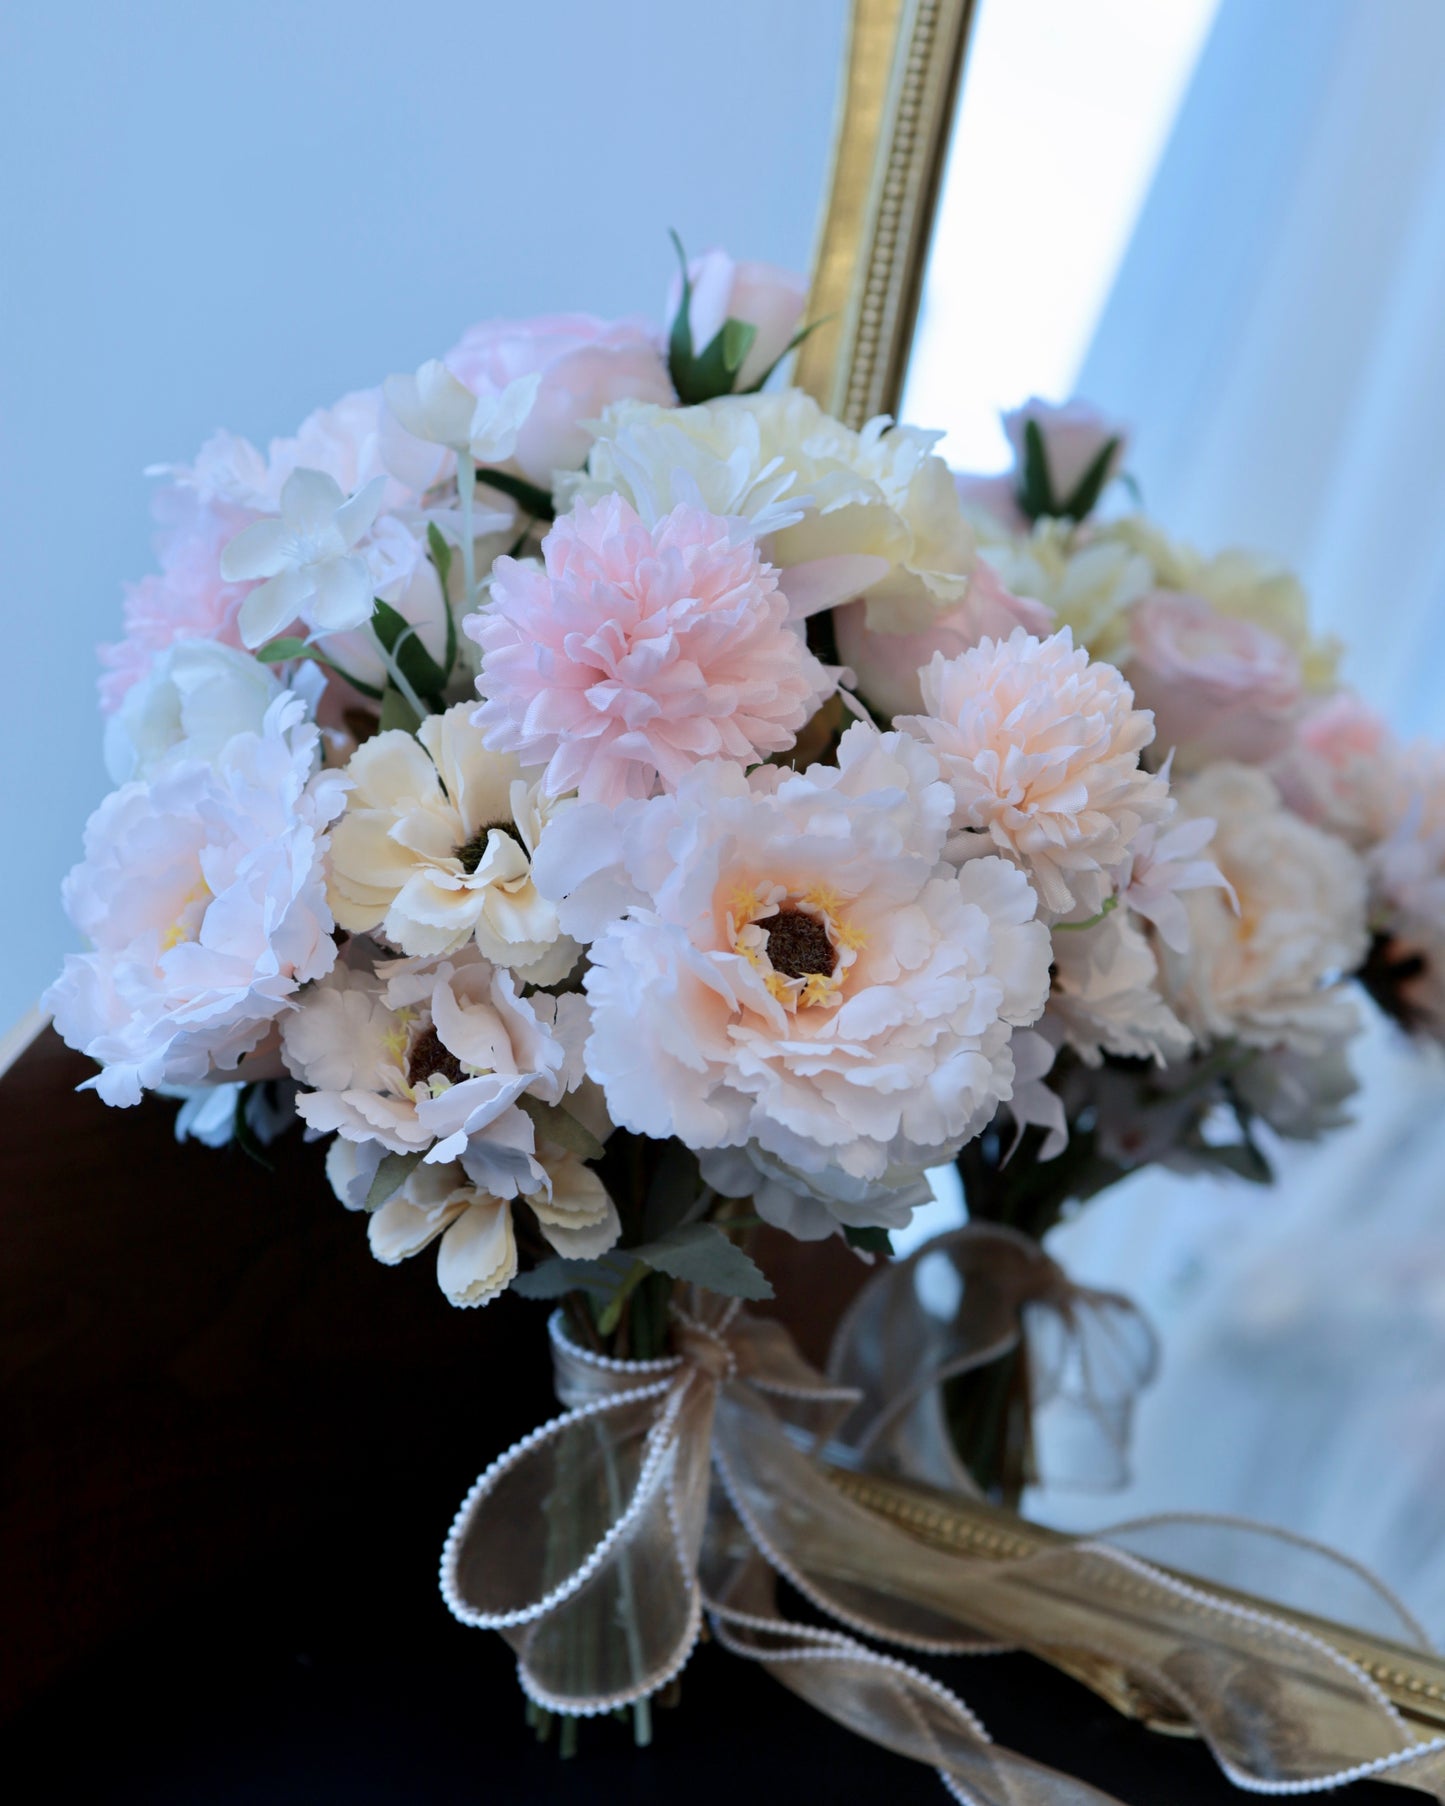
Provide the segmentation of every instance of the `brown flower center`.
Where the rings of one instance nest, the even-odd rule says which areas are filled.
[[[461,1083],[468,1075],[453,1053],[442,1042],[434,1025],[429,1025],[412,1045],[407,1062],[407,1082],[414,1088],[423,1087],[435,1076],[440,1076],[453,1084]]]
[[[486,851],[490,832],[497,830],[509,836],[525,851],[525,844],[519,831],[511,821],[498,821],[482,826],[468,841],[454,849],[454,855],[462,865],[468,875],[474,874]]]
[[[837,954],[825,925],[813,915],[785,906],[763,924],[767,934],[767,953],[773,969],[787,978],[802,979],[816,975],[831,976],[837,964]]]

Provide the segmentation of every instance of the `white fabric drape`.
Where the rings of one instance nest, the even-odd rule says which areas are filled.
[[[1139,427],[1133,463],[1150,513],[1200,546],[1257,545],[1296,567],[1311,591],[1319,624],[1347,642],[1345,674],[1408,733],[1445,734],[1445,9],[1440,0],[1224,0],[1078,383],[1078,392]],[[1038,1514],[1076,1527],[1167,1506],[1250,1512],[1331,1541],[1379,1569],[1445,1637],[1445,1540],[1438,1535],[1445,1487],[1445,1061],[1424,1059],[1376,1020],[1355,1057],[1364,1084],[1355,1127],[1314,1149],[1285,1149],[1282,1185],[1274,1192],[1145,1174],[1058,1232],[1055,1251],[1077,1277],[1134,1292],[1164,1328],[1165,1369],[1139,1420],[1135,1484],[1125,1498],[1032,1500]]]

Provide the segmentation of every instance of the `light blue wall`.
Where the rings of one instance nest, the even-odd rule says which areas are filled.
[[[221,423],[260,441],[291,429],[311,408],[443,350],[473,318],[576,307],[605,314],[658,309],[670,270],[669,225],[688,241],[806,268],[825,176],[846,0],[354,0],[80,0],[10,0],[0,11],[0,537],[4,659],[0,790],[5,868],[0,1030],[36,998],[71,940],[55,894],[61,874],[78,855],[82,819],[103,792],[92,643],[118,634],[121,583],[150,567],[147,463],[184,458]]]

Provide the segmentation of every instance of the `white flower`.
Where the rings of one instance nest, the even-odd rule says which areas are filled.
[[[1176,786],[1181,814],[1212,817],[1216,825],[1211,851],[1239,906],[1221,889],[1190,890],[1183,902],[1189,918],[1189,953],[1162,950],[1164,990],[1176,1012],[1202,1041],[1234,1039],[1254,1047],[1287,1047],[1313,1054],[1351,1033],[1357,1018],[1342,981],[1361,966],[1367,950],[1365,869],[1345,843],[1303,822],[1284,806],[1275,787],[1262,772],[1222,763]]]
[[[310,1090],[298,1097],[297,1110],[312,1129],[359,1141],[375,1140],[392,1153],[420,1152],[432,1164],[460,1160],[475,1183],[503,1198],[543,1184],[530,1117],[517,1104],[524,1094],[553,1105],[580,1076],[568,1047],[579,1039],[585,1007],[578,997],[518,996],[514,979],[469,948],[450,961],[392,960],[371,969],[339,966],[326,981],[308,992],[283,1027],[282,1053],[289,1072]]]
[[[562,505],[620,493],[650,526],[684,503],[745,520],[770,562],[782,569],[831,558],[856,557],[882,560],[859,585],[868,602],[868,626],[889,631],[921,631],[963,598],[974,561],[974,542],[948,468],[931,450],[939,436],[875,419],[858,434],[842,426],[799,390],[770,395],[731,396],[682,410],[625,402],[607,410],[586,471],[558,483]]]
[[[346,770],[352,784],[345,815],[333,831],[329,895],[338,924],[352,933],[380,929],[409,956],[454,954],[472,939],[488,958],[539,985],[557,982],[575,965],[578,947],[560,934],[556,906],[539,896],[531,877],[531,857],[547,821],[558,808],[523,778],[515,756],[488,751],[479,730],[470,725],[471,704],[464,703],[422,722],[417,737],[395,730],[378,734],[356,750]]]
[[[283,691],[267,712],[260,733],[239,733],[209,764],[186,762],[147,781],[130,782],[104,801],[86,826],[86,859],[65,880],[64,897],[72,921],[93,943],[93,951],[70,956],[46,999],[62,1037],[103,1065],[93,1084],[109,1104],[134,1104],[148,1087],[199,1084],[214,1069],[230,1070],[259,1044],[301,986],[329,971],[336,957],[324,878],[325,828],[343,807],[345,781],[338,772],[314,773],[319,737],[299,699]]]
[[[1119,897],[1135,914],[1149,921],[1162,942],[1176,952],[1185,953],[1188,946],[1188,918],[1178,893],[1209,886],[1230,890],[1212,859],[1197,857],[1212,841],[1215,824],[1209,817],[1191,817],[1175,823],[1172,812],[1159,824],[1152,823],[1141,829],[1133,842],[1125,867],[1119,873]],[[1160,776],[1168,777],[1168,765]]]
[[[1047,994],[1048,938],[1023,875],[1001,860],[974,860],[960,874],[941,862],[951,801],[931,755],[914,741],[857,723],[842,737],[837,767],[743,772],[719,761],[699,766],[672,795],[615,809],[583,805],[557,822],[538,883],[574,893],[562,918],[597,929],[586,986],[593,1012],[586,1067],[604,1090],[611,1119],[643,1135],[680,1137],[693,1150],[752,1147],[754,1161],[822,1200],[836,1222],[893,1221],[887,1199],[982,1128],[1012,1088],[1011,1030],[1036,1018]]]
[[[347,500],[335,479],[322,472],[299,468],[288,477],[280,493],[280,517],[262,519],[243,529],[222,551],[221,570],[227,581],[267,578],[243,600],[238,620],[243,642],[249,647],[260,646],[298,618],[320,632],[339,632],[362,625],[373,612],[373,587],[367,559],[353,550],[373,525],[382,502],[385,480],[378,476]]]
[[[514,455],[520,431],[533,408],[542,379],[539,371],[517,378],[496,393],[479,397],[438,359],[423,363],[414,376],[398,375],[388,378],[383,388],[387,406],[405,431],[415,438],[470,456],[478,464],[502,464]]]
[[[1161,1066],[1184,1058],[1194,1040],[1161,994],[1158,962],[1143,933],[1122,907],[1089,928],[1073,929],[1066,925],[1054,933],[1054,985],[1045,1021],[1048,1028],[1092,1066],[1099,1065],[1104,1054],[1151,1059]]]
[[[1050,917],[1096,914],[1115,893],[1115,877],[1145,825],[1164,821],[1170,809],[1167,781],[1140,768],[1139,755],[1153,738],[1152,718],[1133,708],[1132,692],[1113,666],[1090,661],[1083,648],[1075,649],[1068,628],[1041,642],[1017,628],[1006,641],[987,640],[951,660],[938,653],[920,675],[926,714],[902,719],[898,725],[932,747],[955,796],[953,858],[990,850],[1014,859],[1029,874]]]
[[[210,763],[237,733],[259,733],[266,713],[283,688],[277,674],[250,655],[213,639],[180,640],[158,653],[148,671],[127,692],[118,710],[106,720],[104,746],[107,771],[116,784],[154,776],[159,770],[191,759]]]
[[[1347,1059],[1348,1032],[1309,1052],[1289,1047],[1260,1052],[1233,1075],[1233,1086],[1241,1101],[1279,1135],[1291,1140],[1316,1141],[1329,1131],[1347,1125],[1352,1119],[1345,1105],[1360,1087]]]
[[[369,1216],[368,1235],[373,1254],[385,1264],[397,1264],[439,1239],[437,1273],[439,1286],[454,1305],[471,1308],[488,1303],[509,1285],[518,1267],[511,1202],[474,1185],[461,1163],[415,1165],[395,1192]],[[598,1175],[575,1155],[543,1148],[537,1159],[542,1178],[533,1191],[522,1193],[550,1247],[565,1258],[590,1259],[612,1247],[621,1232],[617,1212]],[[384,1151],[378,1142],[354,1142],[338,1136],[327,1153],[327,1175],[337,1196],[351,1209],[363,1208]]]

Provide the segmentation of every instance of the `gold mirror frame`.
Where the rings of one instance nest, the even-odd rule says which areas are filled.
[[[853,0],[830,184],[814,265],[810,314],[823,323],[800,348],[794,380],[827,410],[855,430],[877,414],[897,415],[906,375],[976,0]],[[838,1470],[832,1476],[843,1492],[931,1545],[972,1557],[1026,1555],[1059,1541],[1055,1532],[995,1508],[912,1484]],[[1369,1675],[1421,1735],[1445,1732],[1445,1659],[1218,1587],[1213,1591],[1266,1612],[1326,1641]],[[1126,1676],[1059,1651],[1058,1664],[1129,1716],[1175,1734],[1186,1727],[1136,1691]]]
[[[934,217],[976,0],[853,0],[846,58],[846,71],[827,203],[813,273],[811,316],[825,321],[801,347],[795,380],[827,410],[855,429],[879,413],[896,414],[907,369]]]

